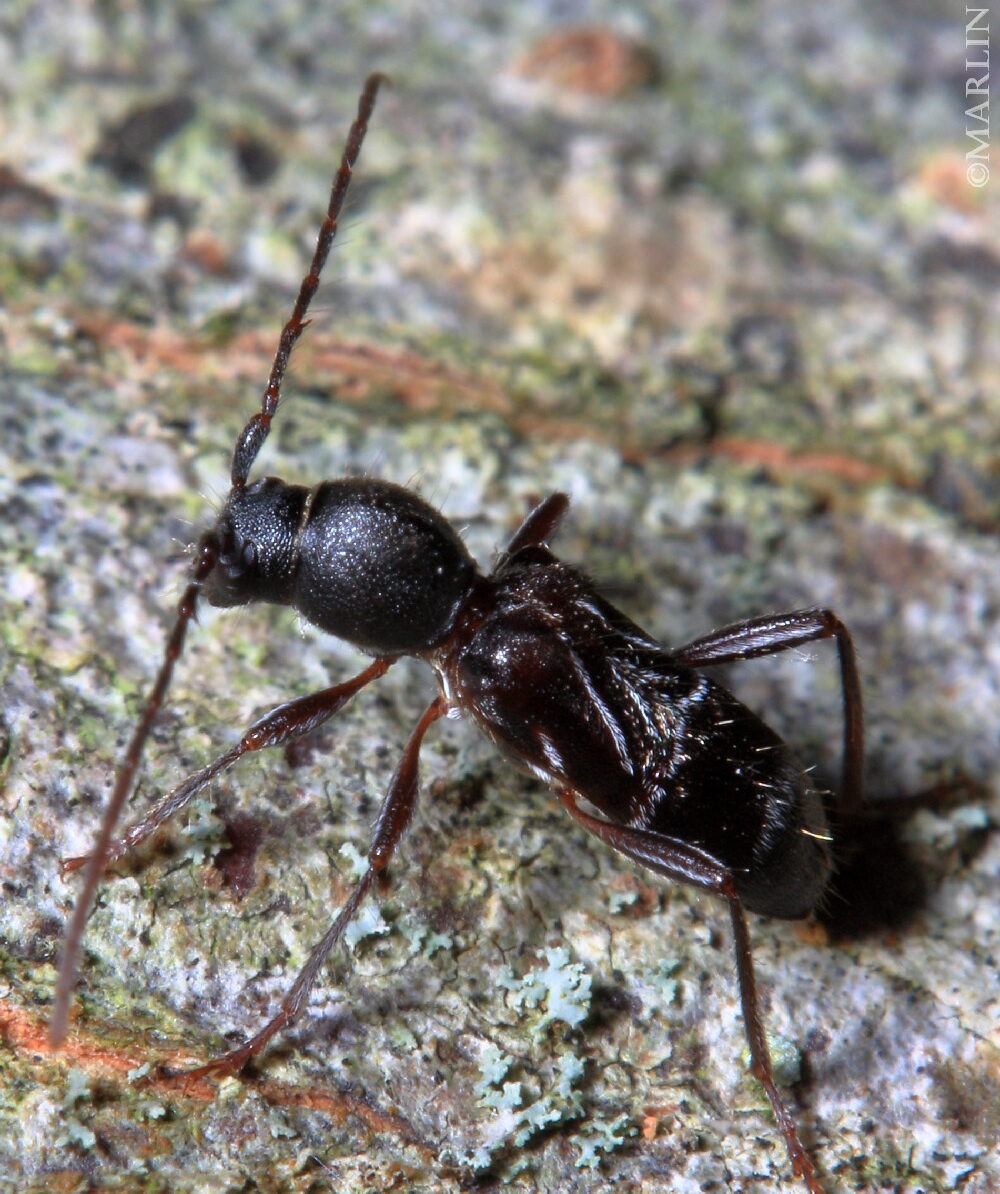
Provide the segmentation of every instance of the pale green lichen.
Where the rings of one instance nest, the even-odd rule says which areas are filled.
[[[608,909],[613,915],[617,915],[625,909],[633,906],[638,902],[639,892],[636,887],[611,889],[607,897]]]
[[[545,1003],[545,1012],[536,1019],[531,1032],[537,1037],[541,1036],[553,1022],[560,1021],[572,1028],[583,1022],[590,1011],[591,979],[582,964],[571,962],[569,952],[563,946],[543,950],[546,965],[529,970],[525,976],[517,977],[509,967],[503,967],[497,978],[498,985],[510,992],[509,999],[517,1009],[534,1009]]]
[[[543,1130],[584,1116],[582,1085],[587,1062],[571,1049],[541,1058],[534,1067],[491,1044],[486,1045],[479,1059],[480,1078],[474,1088],[481,1106],[494,1113],[482,1129],[480,1146],[456,1160],[477,1172],[491,1168],[504,1148],[521,1148]],[[508,991],[510,1000],[519,1010],[532,1012],[546,1005],[530,1026],[531,1039],[537,1042],[548,1027],[556,1021],[575,1027],[585,1019],[590,1009],[590,977],[581,964],[572,961],[568,949],[558,946],[543,951],[544,965],[533,967],[520,977],[506,966],[498,977],[498,985]],[[627,1116],[608,1122],[597,1119],[588,1122],[578,1166],[593,1167],[601,1155],[618,1146],[627,1137],[622,1132]],[[510,1161],[505,1172],[508,1179],[530,1166],[530,1160],[523,1156]]]
[[[389,934],[390,926],[383,917],[380,905],[372,901],[362,906],[348,925],[343,934],[343,941],[348,949],[354,949],[358,943],[366,938],[374,936],[383,936]]]
[[[556,1058],[554,1080],[548,1093],[542,1091],[536,1074],[523,1074],[521,1080],[504,1081],[514,1064],[516,1060],[491,1044],[486,1046],[480,1059],[480,1080],[475,1087],[480,1105],[494,1112],[492,1119],[482,1127],[480,1147],[456,1159],[477,1172],[493,1166],[497,1152],[512,1146],[520,1148],[545,1128],[580,1117],[583,1113],[581,1092],[578,1087],[585,1070],[585,1063],[573,1053],[564,1053]],[[526,1157],[513,1162],[519,1172],[527,1165]]]
[[[779,1034],[767,1032],[767,1040],[774,1080],[778,1085],[788,1087],[793,1086],[801,1080],[802,1072],[802,1055],[799,1046],[788,1038]],[[749,1069],[750,1057],[748,1046],[741,1051],[743,1063]]]
[[[349,864],[349,877],[354,881],[360,880],[368,869],[368,859],[362,855],[353,842],[345,841],[340,847],[338,852]]]
[[[74,1068],[69,1071],[63,1098],[63,1113],[61,1117],[62,1130],[54,1142],[57,1147],[74,1146],[90,1151],[96,1144],[96,1133],[79,1119],[74,1110],[76,1106],[89,1104],[92,1100],[91,1077],[83,1071]]]
[[[491,1086],[498,1086],[513,1065],[514,1059],[491,1043],[484,1048],[479,1060],[480,1080],[475,1087],[475,1092],[480,1101],[484,1101]]]
[[[440,951],[451,951],[454,946],[454,937],[435,931],[425,924],[416,921],[411,917],[403,915],[394,925],[410,943],[412,955],[419,954],[425,958],[431,958]]]
[[[504,1080],[518,1062],[490,1043],[480,1057],[481,1077],[475,1088],[481,1105],[495,1113],[482,1130],[480,1147],[457,1160],[475,1171],[483,1171],[494,1166],[498,1153],[509,1147],[522,1148],[538,1133],[557,1124],[578,1120],[584,1115],[582,1084],[586,1068],[584,1060],[571,1051],[556,1056],[552,1084],[548,1090],[538,1090],[537,1076],[523,1073],[520,1080]],[[612,1119],[590,1118],[577,1131],[574,1140],[579,1150],[577,1168],[595,1168],[600,1158],[621,1145],[634,1131],[625,1115]],[[512,1158],[504,1172],[508,1179],[531,1167],[531,1159],[524,1155]]]
[[[73,1068],[68,1072],[66,1089],[64,1097],[64,1106],[69,1108],[79,1102],[89,1101],[91,1097],[91,1077],[83,1071]]]
[[[580,1154],[576,1162],[576,1167],[594,1169],[599,1165],[602,1155],[606,1155],[624,1144],[627,1138],[635,1134],[636,1130],[634,1126],[629,1126],[628,1116],[621,1116],[612,1121],[590,1120],[583,1126],[577,1140]]]
[[[88,1151],[96,1146],[96,1136],[92,1129],[83,1124],[75,1116],[67,1115],[63,1121],[63,1131],[55,1138],[56,1147],[70,1145],[77,1146]]]
[[[658,960],[655,965],[644,971],[643,979],[658,991],[664,1004],[671,1004],[677,1000],[680,990],[680,982],[674,977],[681,968],[681,961],[665,957]]]
[[[216,812],[215,799],[210,790],[193,799],[185,809],[186,824],[182,834],[178,835],[181,858],[194,865],[203,865],[226,844],[223,827]]]

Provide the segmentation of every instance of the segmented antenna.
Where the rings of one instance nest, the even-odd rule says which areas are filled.
[[[77,975],[80,944],[95,892],[107,861],[108,850],[116,824],[132,784],[145,744],[170,682],[174,665],[181,654],[188,626],[194,617],[200,588],[216,562],[216,550],[213,542],[207,537],[201,542],[189,582],[180,601],[176,621],[166,646],[159,672],[128,746],[94,847],[86,862],[83,887],[79,894],[67,934],[60,965],[54,1009],[48,1028],[50,1046],[57,1047],[66,1035],[70,1002]]]
[[[358,105],[357,115],[351,127],[339,167],[333,181],[326,217],[321,227],[309,271],[303,280],[291,315],[282,330],[259,413],[253,415],[238,438],[232,459],[231,484],[235,490],[244,487],[251,467],[270,430],[270,424],[280,402],[280,389],[292,349],[309,321],[304,319],[319,283],[320,275],[337,231],[339,218],[352,176],[354,164],[360,151],[374,107],[378,91],[387,78],[382,73],[373,73],[366,80]]]
[[[218,551],[212,534],[202,537],[155,682],[125,753],[94,848],[86,859],[83,887],[76,902],[61,959],[54,1008],[48,1031],[49,1044],[56,1048],[66,1036],[71,997],[77,974],[81,939],[96,889],[108,860],[108,852],[114,830],[137,771],[146,741],[170,684],[174,666],[182,651],[188,627],[194,618],[202,587],[215,565]],[[256,457],[266,439],[280,400],[280,388],[292,349],[308,323],[304,318],[319,284],[320,276],[338,227],[338,221],[380,87],[387,81],[385,76],[374,72],[365,82],[338,169],[333,180],[326,218],[321,227],[308,274],[303,280],[290,317],[282,330],[259,412],[250,419],[237,440],[232,462],[231,481],[233,489],[243,488]]]

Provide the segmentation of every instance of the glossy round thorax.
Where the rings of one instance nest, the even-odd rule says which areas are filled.
[[[231,492],[214,532],[219,561],[204,585],[206,597],[215,606],[233,606],[260,600],[293,606],[310,623],[373,654],[419,653],[428,650],[447,633],[476,576],[476,567],[457,532],[440,513],[413,492],[390,482],[365,478],[344,478],[321,483],[312,489],[287,484],[276,478],[265,478]]]

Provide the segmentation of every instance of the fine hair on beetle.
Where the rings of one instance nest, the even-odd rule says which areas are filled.
[[[782,739],[703,669],[832,639],[838,650],[844,717],[840,812],[854,813],[860,804],[864,758],[861,684],[851,635],[832,610],[815,608],[748,618],[671,649],[655,639],[604,598],[584,573],[556,558],[548,545],[570,505],[566,494],[552,493],[530,511],[487,573],[479,569],[454,526],[412,489],[372,477],[343,477],[308,486],[249,475],[272,427],[290,354],[304,330],[383,77],[375,73],[365,82],[338,169],[311,263],[281,335],[260,404],[235,441],[229,490],[213,526],[200,537],[156,678],[124,754],[96,841],[89,855],[63,861],[62,874],[83,869],[83,881],[66,937],[48,1038],[57,1047],[66,1036],[83,932],[100,876],[245,754],[290,743],[321,725],[404,655],[430,664],[438,686],[405,745],[373,827],[365,871],[270,1020],[244,1044],[181,1077],[235,1074],[302,1013],[326,956],[390,863],[417,806],[420,743],[430,726],[446,713],[467,715],[507,757],[548,784],[573,821],[634,863],[719,898],[728,907],[751,1071],[767,1094],[797,1177],[815,1194],[823,1189],[773,1077],[745,912],[786,919],[807,916],[824,896],[833,867],[831,835],[821,796]],[[360,649],[372,659],[355,677],[276,707],[248,728],[235,746],[186,779],[117,836],[116,826],[200,602],[223,608],[267,602],[290,606],[306,621]]]

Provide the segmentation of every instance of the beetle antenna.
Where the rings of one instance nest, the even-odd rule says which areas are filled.
[[[75,906],[62,955],[53,1012],[48,1029],[49,1044],[56,1048],[66,1036],[72,991],[76,980],[82,935],[100,878],[107,864],[112,835],[131,787],[147,740],[170,683],[174,666],[182,651],[187,630],[194,617],[203,584],[217,561],[217,545],[210,534],[202,539],[155,682],[128,746],[94,848],[87,858],[83,886]],[[292,349],[308,322],[305,318],[338,228],[338,222],[379,89],[387,77],[375,72],[367,78],[331,190],[326,217],[321,227],[310,268],[302,282],[290,318],[283,327],[259,412],[250,419],[237,441],[231,468],[232,488],[242,489],[256,457],[269,432],[271,422],[280,401],[280,389]]]
[[[292,313],[282,330],[259,412],[252,416],[236,441],[231,468],[231,482],[233,489],[241,489],[245,486],[249,472],[269,432],[272,419],[279,405],[281,385],[293,347],[309,321],[304,318],[319,284],[320,275],[337,232],[339,219],[352,176],[353,168],[363,143],[379,89],[387,79],[382,73],[373,73],[367,78],[358,103],[357,115],[351,126],[340,164],[333,180],[326,218],[321,226],[309,271],[302,281]]]
[[[195,615],[199,593],[216,560],[216,549],[212,537],[206,536],[201,542],[189,582],[182,596],[174,626],[167,643],[157,677],[128,746],[94,847],[87,859],[83,886],[79,894],[68,930],[60,964],[55,1003],[48,1030],[49,1044],[56,1048],[66,1035],[70,1002],[78,968],[80,942],[96,889],[108,859],[108,852],[115,826],[132,784],[146,741],[170,683],[173,668],[182,651],[187,630]]]

